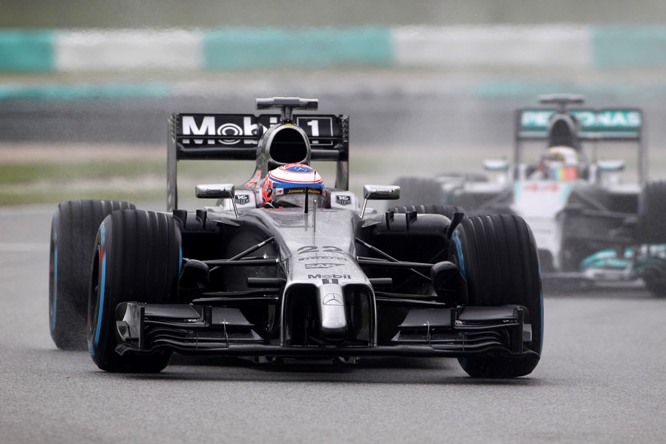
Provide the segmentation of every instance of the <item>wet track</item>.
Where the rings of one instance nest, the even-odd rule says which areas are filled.
[[[598,290],[569,294],[545,293],[545,342],[542,361],[530,377],[507,381],[473,380],[467,377],[454,360],[367,359],[352,367],[292,364],[285,366],[254,365],[241,361],[175,359],[162,374],[149,376],[107,374],[98,370],[85,352],[59,352],[52,343],[48,329],[48,241],[51,213],[56,205],[0,209],[0,441],[8,443],[205,442],[599,442],[658,442],[666,435],[666,423],[660,418],[666,409],[665,352],[666,299],[655,299],[640,288],[625,290]],[[253,98],[262,95],[297,95],[320,98],[322,113],[346,113],[352,118],[352,146],[372,146],[383,159],[382,168],[392,167],[404,147],[425,146],[467,150],[478,147],[502,147],[497,153],[508,154],[512,141],[512,109],[534,102],[532,96],[509,100],[470,98],[456,93],[457,86],[430,79],[420,84],[383,84],[382,94],[375,94],[372,82],[336,89],[336,84],[268,84],[231,92],[219,91],[214,99],[198,99],[196,94],[179,98],[99,102],[5,102],[0,112],[0,141],[41,141],[91,143],[123,142],[166,143],[166,117],[173,111],[224,111],[253,112]],[[644,106],[651,121],[663,121],[664,111],[657,100],[648,100]],[[635,106],[630,97],[607,98],[601,105]],[[649,125],[651,141],[663,140],[663,125]],[[446,169],[433,164],[423,165],[428,171]],[[148,209],[163,209],[162,202]]]
[[[664,339],[666,335],[666,299],[656,299],[640,289],[600,291],[563,295],[547,293],[545,303],[545,343],[542,361],[530,377],[505,381],[468,379],[454,360],[368,359],[353,367],[311,365],[263,366],[237,361],[175,359],[163,373],[154,376],[116,375],[98,371],[86,353],[57,351],[48,333],[48,242],[51,207],[0,208],[0,280],[3,284],[0,300],[0,427],[3,443],[50,442],[228,442],[659,442],[666,436],[666,423],[660,418],[666,407],[666,396]]]

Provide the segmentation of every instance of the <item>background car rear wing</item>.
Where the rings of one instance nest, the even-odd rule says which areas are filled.
[[[618,140],[625,141],[640,140],[643,126],[643,115],[642,110],[635,108],[605,108],[601,109],[579,108],[566,109],[566,113],[576,118],[580,125],[578,136],[580,140]],[[516,123],[516,134],[518,140],[539,140],[547,138],[550,118],[559,110],[555,109],[534,108],[525,108],[517,110]]]
[[[638,150],[638,176],[640,184],[645,180],[647,172],[647,158],[642,136],[644,123],[643,113],[641,109],[635,108],[569,108],[565,110],[561,108],[530,107],[517,110],[515,121],[515,140],[514,161],[516,165],[522,162],[521,146],[522,142],[548,140],[550,119],[557,113],[561,113],[573,116],[578,124],[577,140],[581,141],[610,142],[636,142]]]
[[[183,113],[170,115],[167,160],[167,211],[177,208],[177,162],[181,160],[256,160],[258,144],[261,137],[268,128],[280,122],[280,114],[208,114]],[[349,152],[349,117],[344,115],[317,115],[313,114],[301,115],[295,114],[292,121],[305,131],[311,143],[311,160],[337,161],[336,183],[335,188],[348,190]]]

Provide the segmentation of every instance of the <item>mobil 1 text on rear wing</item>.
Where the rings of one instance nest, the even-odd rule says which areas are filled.
[[[279,124],[279,115],[263,114],[258,116],[245,114],[179,114],[176,128],[178,140],[184,148],[208,146],[227,147],[249,147],[256,146],[261,135],[270,127]],[[312,145],[320,147],[333,146],[337,138],[341,137],[340,116],[330,115],[296,115],[293,122],[305,131]],[[200,136],[190,138],[186,136]]]

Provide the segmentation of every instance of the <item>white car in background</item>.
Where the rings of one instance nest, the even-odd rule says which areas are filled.
[[[666,182],[651,182],[647,180],[647,153],[642,134],[644,119],[642,110],[635,108],[607,108],[595,109],[583,106],[585,98],[579,95],[555,94],[539,97],[541,106],[516,110],[514,151],[512,160],[500,159],[485,160],[483,166],[494,178],[484,174],[452,172],[429,178],[403,177],[394,181],[403,191],[397,209],[414,208],[415,204],[443,205],[452,213],[452,207],[461,207],[468,215],[487,214],[515,214],[524,218],[531,227],[538,246],[543,279],[567,279],[582,283],[621,282],[643,281],[649,290],[658,295],[666,295],[666,208]],[[634,153],[633,159],[620,159],[628,152]],[[635,171],[632,178],[628,171],[630,166]]]

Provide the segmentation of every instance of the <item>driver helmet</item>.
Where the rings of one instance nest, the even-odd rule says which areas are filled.
[[[320,208],[323,204],[325,193],[325,188],[322,178],[316,170],[306,164],[296,163],[291,163],[279,167],[268,172],[262,187],[262,197],[263,205],[275,207],[304,207],[306,196],[307,195],[311,205],[315,203]]]
[[[573,148],[566,146],[555,146],[547,149],[542,156],[540,163],[540,169],[544,175],[548,179],[565,181],[578,179],[580,175],[580,169],[582,165],[578,152]]]

